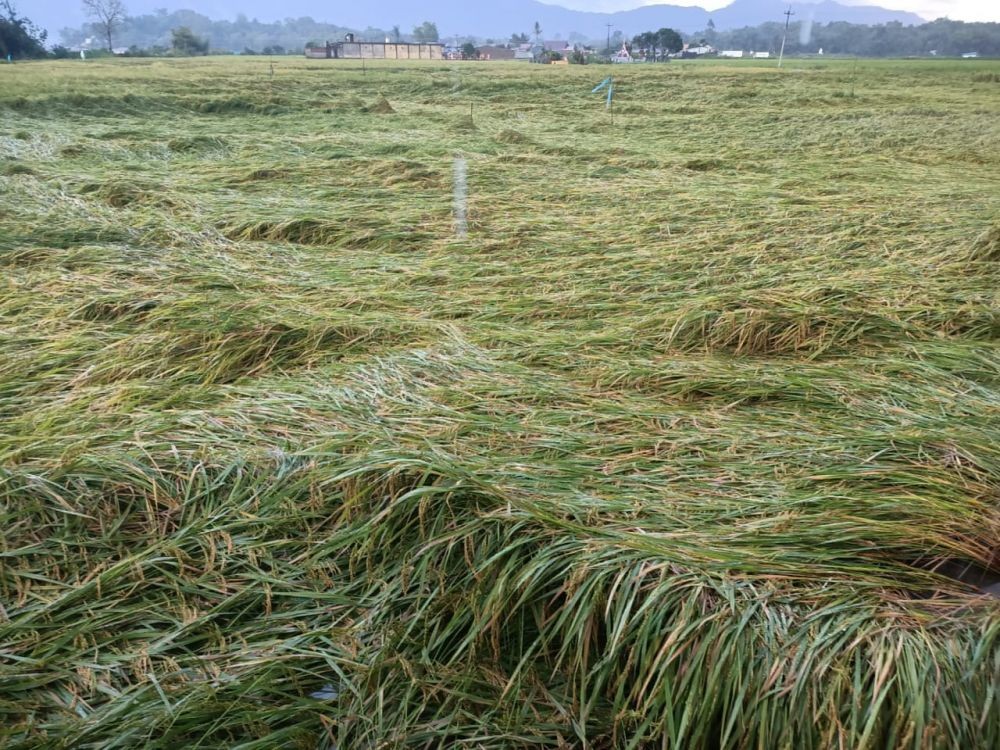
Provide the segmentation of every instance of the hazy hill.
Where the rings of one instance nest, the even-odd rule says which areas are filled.
[[[784,21],[783,15],[790,5],[795,14],[791,20],[801,20],[810,19],[816,22],[846,21],[851,23],[872,25],[896,21],[906,24],[921,24],[925,20],[913,13],[890,10],[875,6],[846,6],[831,0],[816,3],[798,2],[787,3],[780,0],[736,0],[728,6],[708,14],[719,30],[752,26],[771,21]]]
[[[390,28],[396,24],[406,31],[425,20],[435,21],[443,34],[465,34],[481,36],[506,36],[513,32],[527,32],[538,20],[547,37],[566,36],[574,31],[595,38],[604,36],[608,22],[629,35],[648,29],[668,26],[688,33],[704,28],[710,17],[719,30],[780,20],[787,5],[779,0],[737,0],[727,7],[710,13],[702,8],[661,5],[646,6],[617,13],[582,12],[531,0],[495,0],[487,3],[464,0],[370,0],[364,3],[330,2],[323,0],[286,0],[276,3],[266,0],[125,0],[130,13],[136,15],[163,9],[172,10],[188,8],[215,19],[235,19],[239,13],[265,22],[304,16],[358,29],[369,27]],[[881,23],[897,21],[907,24],[920,23],[922,19],[914,14],[870,6],[846,6],[828,0],[817,4],[792,3],[798,18],[812,18],[816,21],[847,21],[857,23]],[[78,26],[86,20],[79,3],[73,0],[19,0],[20,11],[48,29],[54,40],[60,28]]]

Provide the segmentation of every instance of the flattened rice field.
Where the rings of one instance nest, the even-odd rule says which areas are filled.
[[[1000,746],[1000,600],[987,593],[1000,571],[1000,62],[810,62],[548,67],[510,64],[361,64],[253,59],[69,61],[5,66],[0,79],[0,744],[6,748],[871,748],[987,748]],[[455,233],[452,191],[455,159],[468,164],[468,235]],[[590,89],[612,71],[617,82],[614,116]]]

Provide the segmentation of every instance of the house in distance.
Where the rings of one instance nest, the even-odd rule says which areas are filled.
[[[443,45],[439,43],[416,43],[392,42],[388,39],[384,42],[356,41],[354,34],[348,34],[342,42],[328,42],[323,46],[306,46],[305,57],[312,59],[405,59],[444,60]]]

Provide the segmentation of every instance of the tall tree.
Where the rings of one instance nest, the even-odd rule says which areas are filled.
[[[710,44],[714,44],[717,42],[718,36],[714,22],[711,18],[709,18],[706,29],[704,33],[705,38]]]
[[[632,45],[634,50],[648,52],[650,48],[649,43],[649,32],[646,32],[636,35],[632,39]]]
[[[175,54],[185,56],[194,56],[207,54],[209,49],[209,41],[199,37],[193,33],[191,29],[187,27],[179,27],[172,30],[172,47]],[[270,47],[264,50],[265,54],[269,54],[275,51]]]
[[[420,43],[435,43],[439,41],[439,34],[438,29],[435,23],[429,21],[425,21],[421,25],[414,28],[413,35],[416,41]]]
[[[46,39],[46,31],[37,28],[27,17],[19,17],[15,8],[9,0],[1,0],[0,5],[0,56],[5,58],[9,55],[13,58],[24,58],[43,57],[45,53],[44,43]]]
[[[657,41],[657,46],[666,54],[680,51],[683,47],[683,40],[680,34],[676,31],[670,28],[661,28],[655,34]]]
[[[401,31],[399,25],[394,25],[392,29],[392,37],[394,42],[398,44],[401,40]]]
[[[94,19],[96,24],[101,28],[106,38],[108,52],[113,51],[112,37],[113,33],[121,24],[127,14],[127,10],[122,0],[82,0],[84,8],[87,14]]]
[[[536,21],[533,28],[536,44],[540,38],[542,33],[542,29],[538,21]]]
[[[659,34],[656,32],[645,32],[634,38],[633,45],[646,51],[654,62],[659,58],[658,52],[660,47]]]

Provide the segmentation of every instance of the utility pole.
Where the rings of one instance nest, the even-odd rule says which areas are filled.
[[[786,20],[779,57],[778,68],[782,66],[783,55],[788,28],[789,28],[790,18],[794,13],[789,6],[787,10],[784,13]]]
[[[610,59],[611,53],[610,41],[611,33],[611,29],[613,28],[613,24],[607,24],[607,53]]]

